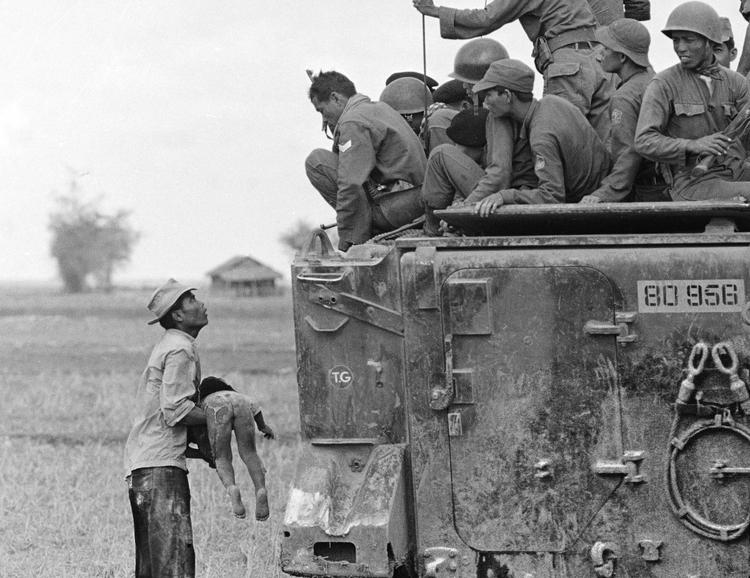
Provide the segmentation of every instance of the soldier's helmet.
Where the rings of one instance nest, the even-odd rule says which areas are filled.
[[[414,114],[422,111],[433,103],[432,95],[423,82],[413,77],[405,77],[394,80],[387,85],[380,95],[379,100],[389,105],[398,112],[403,115],[408,114]]]
[[[504,46],[497,41],[487,38],[478,38],[465,43],[456,53],[453,72],[448,75],[468,84],[475,84],[481,80],[492,62],[510,57]]]
[[[696,1],[690,1],[677,6],[669,15],[666,25],[662,31],[666,36],[671,38],[673,32],[682,31],[692,32],[700,35],[715,43],[722,43],[722,26],[719,15],[714,8],[704,2]]]

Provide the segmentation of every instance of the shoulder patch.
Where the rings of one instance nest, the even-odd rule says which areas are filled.
[[[536,155],[535,167],[535,171],[540,171],[544,169],[546,165],[544,157],[540,155]]]
[[[614,109],[612,112],[611,117],[611,123],[614,124],[620,124],[622,121],[623,116],[623,112],[622,111],[618,109]]]
[[[352,142],[353,141],[349,140],[347,142],[340,144],[339,145],[339,151],[342,152],[346,152],[352,146]]]

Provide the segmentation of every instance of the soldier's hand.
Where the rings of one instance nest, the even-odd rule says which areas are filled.
[[[596,204],[601,202],[601,199],[599,197],[592,195],[587,195],[583,197],[582,197],[580,201],[578,202],[581,204]]]
[[[275,434],[272,429],[268,426],[265,426],[261,431],[263,434],[264,438],[269,439],[275,439]]]
[[[413,6],[422,14],[426,16],[437,17],[439,16],[438,8],[434,4],[434,0],[413,0]]]
[[[477,203],[474,209],[474,213],[486,218],[489,215],[497,208],[503,205],[504,201],[501,193],[499,192],[490,195]]]
[[[733,139],[722,133],[715,133],[700,138],[688,141],[687,148],[687,152],[699,155],[706,154],[718,156],[724,155],[727,151]]]

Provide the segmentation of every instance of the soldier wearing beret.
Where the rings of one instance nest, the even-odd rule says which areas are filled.
[[[532,95],[534,79],[534,72],[522,62],[512,59],[494,61],[481,81],[473,87],[473,91],[482,96],[490,115],[501,118],[509,118],[520,126],[518,140],[529,147],[538,185],[532,188],[510,188],[494,193],[478,203],[475,211],[485,217],[502,204],[533,204],[575,202],[596,190],[609,168],[609,156],[597,134],[580,111],[568,101],[555,95],[548,95],[537,101]]]
[[[423,128],[423,137],[426,143],[428,155],[435,148],[442,144],[452,144],[451,140],[447,135],[447,130],[453,118],[463,109],[471,105],[462,81],[454,78],[437,87],[433,93],[433,103],[428,109],[428,115],[426,125],[426,132]]]

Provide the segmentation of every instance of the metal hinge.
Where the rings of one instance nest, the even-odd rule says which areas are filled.
[[[445,372],[433,374],[431,382],[429,405],[432,410],[443,410],[447,408],[454,399],[455,385],[453,371],[453,352],[452,343],[453,337],[450,333],[445,336],[444,341]]]
[[[640,464],[645,456],[645,451],[625,451],[620,462],[612,461],[600,460],[595,463],[592,468],[594,473],[598,475],[619,475],[623,476],[623,482],[632,484],[645,482],[645,476],[640,473]]]
[[[637,312],[615,312],[615,324],[607,322],[592,320],[586,322],[584,328],[584,332],[589,335],[617,335],[616,339],[617,343],[625,344],[635,342],[638,337],[636,333],[630,333],[630,325],[636,320]]]

